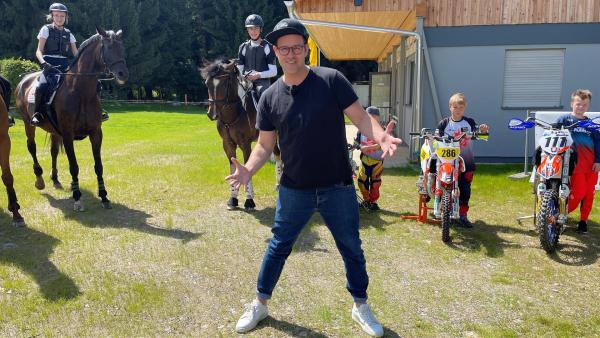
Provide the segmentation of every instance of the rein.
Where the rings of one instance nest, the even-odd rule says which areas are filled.
[[[115,65],[121,63],[125,64],[125,60],[123,59],[112,62],[109,65],[106,61],[104,55],[104,43],[101,37],[100,43],[101,42],[100,56],[101,60],[104,65],[104,70],[101,72],[90,72],[70,73],[69,71],[65,72],[59,72],[63,75],[74,76],[90,76],[113,75],[110,69]],[[101,80],[113,80],[114,76],[107,78]]]

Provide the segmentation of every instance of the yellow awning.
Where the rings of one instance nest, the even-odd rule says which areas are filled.
[[[370,32],[312,25],[307,25],[309,32],[325,56],[330,60],[382,60],[400,41],[400,35],[388,33]],[[411,31],[415,31],[416,21],[415,9],[408,11],[389,11],[355,12],[309,13],[296,13],[302,19],[371,26]]]

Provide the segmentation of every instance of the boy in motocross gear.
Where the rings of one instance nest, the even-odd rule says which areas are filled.
[[[578,224],[578,231],[583,233],[587,232],[587,221],[592,208],[597,180],[600,167],[600,132],[578,127],[571,129],[571,136],[574,141],[572,147],[578,156],[570,178],[570,193],[568,203],[568,213],[572,212],[580,205],[580,220]],[[588,110],[592,95],[591,91],[584,89],[579,89],[571,94],[571,103],[572,113],[560,117],[554,127],[569,126],[580,120],[589,119],[583,114]]]
[[[239,49],[237,66],[241,74],[248,80],[254,83],[254,88],[252,95],[256,107],[262,94],[270,85],[270,78],[277,76],[276,60],[272,45],[268,41],[261,39],[261,34],[264,23],[262,18],[256,14],[250,14],[245,21],[245,26],[250,39],[240,45]]]
[[[380,196],[379,191],[381,184],[381,177],[383,170],[383,164],[384,160],[382,157],[383,152],[378,144],[373,140],[358,132],[355,141],[360,147],[361,155],[360,153],[361,165],[358,172],[358,186],[363,197],[363,201],[362,206],[369,210],[375,211],[380,209],[377,203],[376,203]],[[366,108],[366,112],[379,119],[380,113],[377,107],[371,106]],[[395,121],[391,121],[385,131],[392,131],[395,124]]]
[[[476,167],[475,163],[473,147],[471,139],[464,137],[460,143],[460,156],[464,159],[465,171],[460,173],[458,185],[460,190],[459,203],[459,221],[462,226],[466,228],[472,228],[473,224],[468,219],[467,215],[469,208],[469,203],[471,192],[471,185]],[[477,123],[471,118],[464,116],[464,111],[467,104],[467,101],[463,93],[456,93],[450,97],[449,104],[450,116],[440,121],[437,128],[441,137],[442,136],[458,137],[464,132],[473,132],[477,131]],[[489,133],[489,127],[485,124],[480,124],[478,130],[482,133]]]

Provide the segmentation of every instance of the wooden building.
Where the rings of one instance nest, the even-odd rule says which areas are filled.
[[[587,88],[600,95],[600,63],[594,60],[600,59],[600,0],[295,0],[285,2],[291,14],[300,19],[395,29],[418,33],[421,39],[422,67],[420,112],[414,113],[416,87],[416,45],[414,37],[395,34],[354,30],[314,25],[306,25],[324,55],[331,60],[373,60],[378,62],[380,74],[373,74],[377,80],[371,87],[377,105],[400,121],[397,133],[407,140],[409,130],[424,127],[435,127],[438,120],[447,115],[447,100],[453,92],[464,92],[469,102],[466,114],[481,122],[491,123],[492,137],[489,143],[478,145],[476,150],[481,160],[506,162],[521,156],[523,139],[506,129],[506,122],[513,116],[524,116],[527,110],[570,110],[570,93],[577,88]],[[600,111],[599,100],[595,100],[590,110]],[[380,97],[382,92],[388,95],[387,99]]]

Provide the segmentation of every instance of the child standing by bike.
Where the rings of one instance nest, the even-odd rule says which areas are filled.
[[[570,194],[568,202],[568,211],[569,213],[580,207],[580,220],[578,224],[578,231],[585,234],[588,230],[587,221],[592,208],[595,191],[595,186],[598,179],[598,172],[600,169],[600,134],[596,131],[593,132],[585,128],[575,127],[571,132],[573,143],[573,147],[577,155],[577,160],[570,179]],[[572,113],[560,117],[556,125],[557,127],[573,125],[580,120],[589,119],[584,114],[588,109],[592,98],[592,94],[589,90],[583,89],[579,89],[571,94],[571,103]]]
[[[355,141],[360,147],[361,155],[360,153],[361,165],[358,172],[358,186],[363,197],[362,207],[372,211],[381,210],[376,202],[379,198],[379,190],[381,183],[381,177],[383,170],[383,160],[382,156],[383,152],[380,146],[372,140],[363,135],[358,131]],[[372,106],[365,109],[367,113],[378,118],[380,115],[379,108]],[[396,123],[392,119],[386,128],[386,132],[391,133]]]
[[[450,116],[441,120],[437,127],[440,135],[444,135],[452,137],[460,136],[464,132],[474,132],[489,133],[489,127],[485,124],[479,125],[479,131],[475,121],[471,118],[464,116],[464,113],[467,101],[463,93],[455,93],[450,97],[449,104]],[[459,201],[459,221],[462,226],[466,228],[472,228],[473,224],[468,219],[467,215],[469,208],[469,201],[471,194],[471,185],[476,167],[474,157],[473,145],[471,139],[464,137],[460,144],[460,154],[464,161],[465,167],[465,171],[460,174],[459,181],[459,188],[460,192]]]

